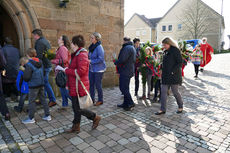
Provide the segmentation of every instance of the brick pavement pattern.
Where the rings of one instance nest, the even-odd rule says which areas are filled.
[[[160,107],[160,103],[152,103],[148,100],[144,101],[134,96],[134,79],[131,83],[131,90],[136,106],[133,111],[127,112],[115,106],[123,101],[118,87],[104,89],[104,105],[97,107],[93,106],[91,109],[101,115],[102,119],[97,129],[92,131],[91,128],[92,122],[82,117],[81,130],[80,134],[70,134],[63,132],[72,126],[73,113],[71,107],[64,111],[60,111],[61,103],[60,98],[57,106],[51,108],[52,121],[48,122],[42,120],[43,111],[39,106],[35,116],[36,124],[23,125],[20,121],[26,117],[26,113],[15,113],[12,109],[18,103],[12,102],[7,102],[11,110],[12,118],[10,122],[4,121],[0,123],[0,133],[7,128],[11,136],[0,136],[0,148],[1,152],[30,152],[37,153],[46,152],[50,153],[73,152],[98,153],[96,152],[107,153],[113,152],[130,153],[134,152],[141,153],[146,153],[151,152],[156,153],[191,152],[230,152],[230,88],[230,60],[230,54],[223,54],[219,55],[214,55],[210,64],[206,67],[204,72],[199,74],[199,78],[194,80],[194,69],[191,63],[185,68],[185,79],[180,89],[184,103],[184,112],[181,114],[176,114],[177,106],[174,97],[170,94],[167,105],[167,111],[165,115],[159,116],[154,115],[154,112],[158,111]],[[12,137],[12,141],[7,141],[6,137]],[[143,93],[139,89],[139,97]]]

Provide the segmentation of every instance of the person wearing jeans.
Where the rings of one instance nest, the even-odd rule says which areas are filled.
[[[20,96],[19,105],[14,107],[14,110],[18,112],[22,112],[24,105],[25,100],[28,95],[29,89],[27,82],[24,81],[23,78],[25,68],[25,64],[28,62],[28,58],[26,57],[22,57],[20,60],[20,64],[21,66],[19,68],[18,77],[17,75],[16,84],[17,88],[20,93]]]
[[[37,56],[40,60],[42,60],[43,65],[44,69],[44,81],[45,93],[48,94],[49,102],[49,106],[51,107],[55,105],[56,105],[56,99],[52,88],[50,84],[49,83],[49,74],[52,69],[52,65],[49,59],[44,56],[44,53],[50,49],[51,49],[50,43],[48,41],[45,37],[43,37],[42,31],[39,29],[35,29],[32,31],[32,35],[35,41],[35,48]]]
[[[117,66],[118,72],[120,76],[120,84],[119,82],[121,92],[124,94],[124,100],[122,104],[118,104],[117,107],[123,108],[125,111],[129,111],[132,110],[135,105],[130,94],[129,88],[130,80],[133,76],[134,74],[134,65],[136,61],[136,53],[135,48],[134,48],[132,43],[128,37],[126,37],[122,40],[124,40],[124,43],[120,51],[118,58],[114,60],[114,64]]]
[[[60,88],[60,90],[62,98],[62,107],[67,107],[68,105],[68,99],[72,100],[72,98],[69,94],[69,91],[65,88]]]
[[[168,89],[171,87],[173,94],[176,100],[178,105],[178,109],[176,113],[182,113],[183,109],[183,102],[180,94],[178,90],[178,86],[182,84],[182,71],[181,73],[182,66],[182,57],[179,49],[177,43],[175,43],[173,39],[169,37],[166,37],[162,42],[164,48],[164,52],[162,68],[162,76],[161,95],[161,106],[160,111],[159,111],[154,114],[158,115],[165,114],[166,110],[167,94]]]
[[[91,35],[91,40],[92,44],[89,47],[89,54],[90,66],[89,71],[90,89],[90,94],[93,101],[94,103],[95,101],[95,87],[96,87],[98,95],[98,100],[95,104],[95,106],[98,106],[103,104],[103,98],[102,81],[103,75],[106,69],[106,66],[104,56],[104,50],[101,44],[101,36],[99,33],[95,32]]]
[[[48,95],[48,96],[50,103],[53,102],[51,103],[55,102],[56,104],[56,99],[53,91],[51,86],[49,82],[49,75],[52,69],[51,67],[49,68],[45,68],[44,71],[45,75],[44,73],[44,84],[45,90]]]
[[[122,106],[125,110],[129,110],[131,109],[129,108],[134,106],[134,102],[133,101],[129,90],[130,80],[131,78],[124,75],[120,75],[121,89],[122,93],[124,93],[124,101]]]
[[[56,68],[59,65],[65,68],[68,67],[70,62],[71,56],[69,51],[70,47],[70,43],[68,37],[65,35],[63,35],[59,37],[58,42],[59,48],[57,49],[55,59],[51,60],[52,65],[53,64],[55,64]],[[68,105],[68,99],[72,100],[71,99],[71,97],[69,95],[69,91],[64,87],[65,88],[60,87],[60,90],[62,98],[62,106],[61,110],[65,110],[65,109]],[[57,71],[55,73],[57,76]]]

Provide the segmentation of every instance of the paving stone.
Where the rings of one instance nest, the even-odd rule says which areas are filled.
[[[107,142],[106,145],[108,145],[110,147],[117,145],[117,142],[113,140],[111,140]]]
[[[77,148],[75,146],[71,145],[64,147],[63,149],[65,153],[71,153],[77,150]]]
[[[113,133],[108,135],[111,139],[112,139],[116,141],[120,140],[122,137],[120,135]]]
[[[100,153],[112,153],[113,151],[110,147],[106,146],[108,147],[105,147],[99,150]]]
[[[150,153],[146,150],[142,149],[137,152],[138,153]]]
[[[165,152],[155,147],[151,147],[150,149],[151,153],[165,153]]]
[[[136,142],[140,140],[138,137],[132,137],[128,139],[130,141],[135,143]]]
[[[129,142],[131,143],[126,144],[125,147],[131,151],[133,152],[137,152],[138,150],[143,149],[143,148],[135,143]]]
[[[86,153],[100,153],[92,147],[89,147],[82,152]]]
[[[123,138],[124,139],[120,139],[118,142],[119,144],[124,145],[128,144],[130,142],[128,140]]]
[[[77,144],[77,148],[80,150],[83,150],[89,147],[89,144],[88,144],[84,142],[78,145]]]
[[[96,138],[103,143],[105,143],[111,140],[111,138],[105,135],[101,135],[98,137]]]
[[[62,148],[71,144],[70,141],[69,141],[65,139],[60,139],[56,141],[55,142],[58,146]]]
[[[87,132],[83,131],[82,131],[77,135],[80,137],[83,139],[84,139],[90,136]]]
[[[71,138],[69,141],[74,145],[78,145],[84,142],[82,139],[77,136],[78,137]]]
[[[111,130],[115,129],[117,127],[115,125],[111,124],[107,124],[104,126]]]
[[[48,139],[42,141],[39,143],[43,146],[42,147],[46,148],[45,149],[50,147],[54,145],[55,145],[55,144],[52,139],[48,138]]]
[[[95,149],[99,150],[105,147],[105,145],[101,142],[98,140],[95,141],[90,144],[90,145],[94,147]]]
[[[132,153],[130,150],[126,149],[120,152],[121,153]]]
[[[35,153],[40,153],[44,151],[44,150],[41,146],[39,147],[38,147],[34,149],[32,149],[32,152]]]
[[[193,151],[205,153],[210,153],[210,151],[206,149],[199,147],[198,147]]]
[[[116,152],[121,152],[122,150],[126,150],[124,149],[126,148],[120,145],[115,145],[117,146],[113,146],[112,149]]]
[[[62,149],[57,146],[53,146],[51,147],[50,147],[44,150],[48,151],[46,152],[49,153],[62,153],[64,151],[60,150]]]
[[[163,150],[167,153],[176,153],[178,151],[176,149],[171,147],[172,146],[169,146],[167,147]]]

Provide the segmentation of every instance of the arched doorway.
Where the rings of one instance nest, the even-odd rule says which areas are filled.
[[[3,36],[9,36],[13,40],[14,44],[17,48],[19,48],[21,55],[24,55],[25,50],[31,47],[31,31],[36,28],[40,28],[37,18],[33,10],[30,6],[28,0],[19,0],[21,1],[15,0],[4,0],[0,2],[0,12],[3,14],[0,14],[0,35]]]
[[[14,24],[12,20],[6,11],[0,6],[0,44],[1,46],[5,45],[3,44],[3,40],[6,36],[7,37],[11,38],[13,42],[13,46],[17,47],[15,48],[20,48],[19,43],[18,36],[15,25]]]

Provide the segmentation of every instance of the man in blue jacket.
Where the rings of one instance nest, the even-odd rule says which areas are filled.
[[[49,100],[49,106],[51,107],[55,105],[56,105],[56,99],[52,88],[50,84],[49,83],[49,74],[52,69],[52,66],[50,60],[44,56],[44,53],[50,49],[51,49],[51,47],[48,41],[44,38],[41,30],[40,29],[36,29],[32,31],[33,38],[36,40],[35,44],[35,48],[37,55],[37,57],[41,60],[42,60],[43,65],[44,69],[44,75],[45,91],[47,92]]]
[[[124,43],[120,51],[118,58],[115,62],[114,64],[117,66],[118,72],[120,75],[120,89],[121,91],[124,95],[124,100],[123,104],[117,105],[118,107],[122,108],[127,111],[128,111],[132,110],[135,105],[130,94],[129,87],[130,83],[130,79],[133,77],[134,73],[134,65],[136,61],[136,52],[132,42],[131,43],[130,38],[126,37],[122,40],[124,40]]]

